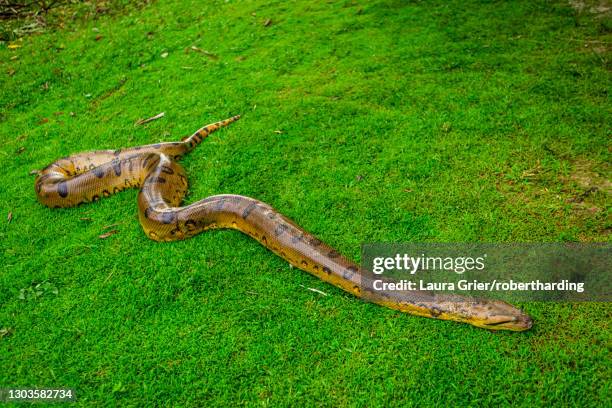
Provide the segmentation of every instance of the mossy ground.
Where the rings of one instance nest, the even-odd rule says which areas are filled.
[[[161,1],[100,18],[67,23],[65,27],[0,45],[0,162],[2,166],[0,243],[2,254],[0,278],[0,385],[6,387],[74,387],[81,406],[171,405],[370,406],[544,405],[601,406],[610,403],[610,306],[603,304],[532,303],[523,305],[537,323],[526,333],[489,332],[465,325],[408,316],[361,301],[293,268],[245,235],[231,231],[213,231],[183,242],[158,244],[144,237],[137,219],[136,191],[125,192],[95,204],[67,210],[51,210],[36,203],[30,171],[69,153],[175,140],[206,124],[241,112],[243,119],[211,137],[183,162],[191,181],[189,203],[218,192],[252,196],[269,203],[348,256],[358,259],[360,243],[413,241],[496,242],[609,241],[610,83],[610,20],[560,1],[345,2],[279,1]],[[166,117],[143,126],[133,126],[135,121],[164,111]],[[110,224],[120,232],[106,239],[97,238]],[[304,285],[325,291],[326,297],[305,289]],[[190,47],[216,54],[216,59]]]

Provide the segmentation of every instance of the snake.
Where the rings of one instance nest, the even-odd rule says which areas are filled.
[[[35,190],[38,201],[45,206],[52,208],[66,208],[94,202],[127,189],[139,189],[137,201],[139,221],[147,237],[155,241],[174,241],[187,239],[208,230],[219,229],[234,229],[248,235],[295,267],[307,272],[360,298],[383,306],[413,315],[437,319],[456,321],[491,330],[525,331],[533,326],[531,317],[518,308],[501,300],[476,298],[417,290],[409,291],[374,291],[370,276],[364,270],[281,213],[262,201],[241,195],[225,194],[214,195],[188,205],[180,206],[189,188],[186,173],[179,161],[198,146],[207,136],[239,119],[240,114],[205,126],[177,142],[166,142],[113,150],[99,150],[80,153],[58,159],[38,172],[35,182]]]

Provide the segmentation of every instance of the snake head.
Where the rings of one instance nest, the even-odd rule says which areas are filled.
[[[478,300],[473,303],[469,309],[469,319],[467,322],[475,326],[493,330],[525,331],[531,328],[533,324],[531,317],[518,308],[505,302],[497,300]]]
[[[463,297],[458,296],[438,295],[436,298],[436,308],[439,308],[442,313],[437,317],[439,318],[458,321],[470,324],[474,326],[492,330],[524,331],[530,329],[534,323],[531,317],[518,308],[508,303],[498,300],[479,299],[473,298],[469,300]]]

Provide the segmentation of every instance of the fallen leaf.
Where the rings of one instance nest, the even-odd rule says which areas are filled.
[[[25,147],[21,146],[23,147],[19,147],[16,151],[15,153],[17,154],[21,154],[24,150],[25,152]]]
[[[264,23],[264,26],[267,27],[271,25],[272,24],[272,20],[271,19],[267,19]]]
[[[15,44],[9,44],[8,47],[9,49],[14,50],[21,47],[21,45]]]
[[[102,39],[104,37],[101,35],[95,35],[97,36],[93,39],[96,41],[98,41]]]
[[[403,191],[408,193],[414,191],[411,189],[406,188],[406,189],[403,190]]]
[[[274,133],[278,134],[282,134],[284,132],[281,130],[275,130]]]
[[[83,217],[79,219],[82,221],[84,221],[91,222],[92,220],[92,219],[87,217]]]
[[[54,112],[54,115],[59,116],[64,114],[64,112],[60,111],[56,112]]]
[[[9,69],[7,72],[7,74],[10,76],[12,76],[17,72],[13,69]]]
[[[160,57],[163,58],[167,58],[169,54],[168,52],[165,52],[161,54]]]
[[[14,61],[18,59],[19,57],[16,55],[12,56],[10,58],[11,61]]]
[[[13,217],[13,215],[11,211],[10,210],[7,216],[7,223],[10,223],[12,221]]]
[[[356,178],[357,181],[359,181],[363,180],[364,177],[361,175],[357,175]]]
[[[41,118],[38,123],[39,125],[44,124],[49,122],[49,119],[47,118]]]
[[[116,230],[112,230],[100,235],[99,236],[100,239],[105,239],[119,232],[119,231],[115,229]]]
[[[161,118],[164,117],[165,113],[166,112],[162,112],[152,117],[145,119],[140,119],[134,123],[136,124],[134,125],[142,125],[147,123]]]
[[[70,112],[70,114],[69,112],[70,116],[74,117],[76,115],[75,112]]]

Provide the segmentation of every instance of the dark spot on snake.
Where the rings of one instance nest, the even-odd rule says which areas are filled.
[[[147,183],[149,184],[154,183],[162,184],[166,182],[166,179],[161,177],[151,177],[147,179]]]
[[[173,169],[168,166],[164,165],[161,168],[161,170],[162,172],[170,175],[174,174],[174,173]]]
[[[162,223],[164,224],[168,224],[173,223],[176,219],[176,213],[174,212],[162,212]]]
[[[114,156],[119,156],[120,152],[121,154],[121,149],[116,149],[118,150],[114,150],[113,153]]]
[[[357,268],[354,266],[348,266],[343,273],[343,278],[346,279],[351,279],[356,272],[357,272]]]
[[[328,254],[327,256],[330,258],[336,258],[340,256],[340,255],[337,251],[333,250],[331,250]]]
[[[99,195],[95,195],[93,196],[92,197],[92,201],[95,202],[99,200],[100,199]]]
[[[331,269],[325,266],[323,266],[322,269],[322,271],[326,273],[327,274],[331,274]]]
[[[195,221],[191,219],[190,219],[185,222],[185,227],[190,231],[194,231],[197,227],[197,225]]]
[[[104,197],[109,197],[111,195],[109,191],[105,189],[102,193]]]
[[[67,181],[63,181],[59,183],[57,188],[59,196],[63,198],[67,197],[68,193],[68,188],[66,182]]]
[[[288,228],[289,227],[285,224],[278,224],[276,227],[274,232],[277,237],[283,234]]]
[[[302,233],[299,235],[294,235],[291,240],[292,243],[295,244],[298,242],[302,241],[303,239],[304,234]]]
[[[41,174],[37,179],[37,183],[40,183],[50,177],[51,177],[51,174],[45,173],[46,174]]]
[[[442,314],[442,311],[434,307],[432,307],[430,311],[431,316],[435,318],[436,318]]]
[[[115,186],[114,188],[113,186],[113,194],[117,193],[123,190],[119,189],[121,188]]]
[[[215,210],[219,211],[224,207],[225,203],[225,199],[221,198],[218,202],[215,207]]]
[[[112,165],[114,171],[117,177],[121,175],[121,162],[119,161],[114,161]]]
[[[104,173],[105,173],[103,168],[99,166],[100,167],[96,167],[92,170],[96,177],[99,178],[100,178],[104,177]]]
[[[245,208],[242,214],[242,218],[245,219],[248,217],[250,213],[254,210],[257,205],[257,202],[253,201]]]
[[[322,244],[322,243],[323,242],[316,238],[311,238],[309,242],[309,243],[312,247],[316,247]]]
[[[146,219],[147,218],[148,220],[149,216],[151,210],[148,206],[144,211],[144,215]]]
[[[154,144],[152,147],[155,149],[159,149],[161,146],[161,144]]]
[[[301,262],[302,265],[307,266],[308,264],[308,262],[306,260],[302,259]]]
[[[265,235],[262,235],[261,239],[262,243],[267,243],[267,239]]]

